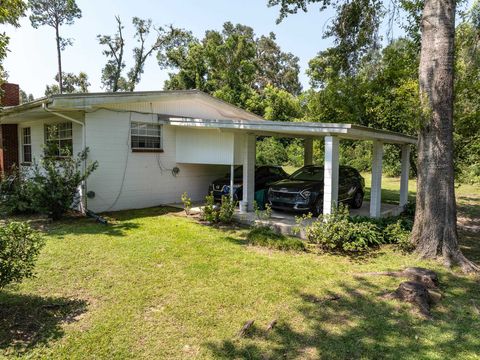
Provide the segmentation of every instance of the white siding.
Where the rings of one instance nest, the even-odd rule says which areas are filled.
[[[207,129],[176,128],[176,159],[178,163],[213,164],[231,165],[234,157],[234,134],[222,132],[214,129]]]
[[[163,153],[133,153],[130,148],[130,121],[157,122],[156,116],[125,112],[116,112],[105,110],[100,110],[93,113],[86,114],[86,131],[87,145],[90,149],[90,159],[99,161],[99,169],[88,178],[87,191],[94,191],[96,196],[92,199],[88,199],[88,208],[98,212],[125,209],[140,208],[164,204],[180,202],[181,194],[186,191],[194,201],[202,200],[208,191],[208,186],[212,180],[228,172],[228,167],[217,165],[181,164],[176,162],[176,128],[168,125],[163,125]],[[177,167],[181,170],[175,178],[172,173],[173,167]]]

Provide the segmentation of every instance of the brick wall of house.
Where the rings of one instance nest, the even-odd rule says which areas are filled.
[[[18,126],[15,124],[0,124],[0,175],[3,174],[11,169],[13,165],[18,165],[19,161],[18,140]],[[15,84],[7,83],[2,83],[1,88],[3,93],[0,99],[0,106],[14,106],[19,105],[20,101],[19,86]]]
[[[14,165],[18,165],[19,158],[18,147],[18,128],[17,124],[2,124],[0,127],[0,173],[4,173],[9,171]]]
[[[2,91],[2,95],[0,101],[0,106],[15,106],[20,104],[20,92],[19,85],[10,83],[3,83],[1,86]]]

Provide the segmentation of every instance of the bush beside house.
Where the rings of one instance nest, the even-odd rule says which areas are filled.
[[[75,157],[63,153],[59,156],[52,155],[56,151],[47,149],[39,164],[35,163],[27,170],[14,169],[9,176],[3,178],[0,184],[0,204],[8,213],[31,213],[35,212],[46,214],[54,220],[58,220],[71,208],[77,205],[79,200],[75,201],[79,186],[98,168],[98,162],[86,163],[88,155],[88,148],[81,152]]]
[[[10,222],[0,228],[0,289],[11,283],[20,283],[22,279],[32,277],[35,263],[38,255],[41,249],[44,245],[44,241],[40,234],[25,223],[19,222]]]

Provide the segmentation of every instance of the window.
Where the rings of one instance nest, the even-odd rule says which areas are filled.
[[[305,167],[300,169],[293,173],[290,177],[290,179],[294,180],[305,181],[323,181],[324,172],[324,168],[322,167]]]
[[[72,155],[73,151],[72,128],[72,122],[63,123],[48,125],[47,124],[45,128],[46,138],[46,144],[52,156],[65,156]]]
[[[161,137],[162,127],[161,125],[148,123],[132,122],[131,125],[131,146],[133,151],[143,151],[162,152],[162,141]]]
[[[32,161],[32,156],[31,135],[31,128],[29,127],[27,128],[23,128],[22,131],[22,142],[23,158],[23,162],[26,163],[31,163]]]

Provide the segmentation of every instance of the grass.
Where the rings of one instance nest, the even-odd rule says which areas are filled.
[[[296,237],[286,236],[278,233],[268,227],[255,227],[249,231],[246,237],[250,245],[254,245],[266,247],[272,249],[288,251],[306,251],[306,246],[305,242]]]
[[[457,275],[434,262],[419,261],[415,256],[396,252],[389,245],[365,258],[276,251],[249,245],[246,230],[223,230],[201,225],[192,220],[179,216],[166,207],[109,214],[115,220],[108,227],[87,219],[75,219],[54,224],[48,229],[47,243],[37,264],[37,277],[0,291],[0,357],[71,359],[95,358],[100,359],[238,359],[284,358],[307,359],[383,358],[390,359],[480,359],[480,315],[476,308],[480,306],[480,289],[477,278]],[[443,296],[441,303],[433,308],[433,320],[422,320],[405,304],[383,298],[383,294],[396,288],[401,279],[379,276],[359,275],[368,272],[401,269],[407,266],[426,266],[439,272]],[[463,251],[474,260],[480,263],[480,247],[478,234],[469,233],[462,237]],[[247,320],[256,320],[247,336],[239,339],[236,335]],[[268,333],[265,328],[275,318],[277,326]],[[476,200],[478,195],[465,196]]]

